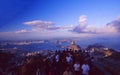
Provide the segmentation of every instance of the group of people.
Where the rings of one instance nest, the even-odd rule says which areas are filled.
[[[24,64],[19,66],[14,69],[16,72],[13,74],[8,74],[11,75],[96,75],[94,74],[93,73],[92,67],[93,68],[91,65],[92,63],[90,58],[89,53],[85,52],[80,51],[82,50],[77,51],[67,50],[60,50],[62,51],[57,51],[52,55],[47,57],[43,57],[38,55],[39,56],[29,57],[31,58],[27,59],[27,63]]]
[[[91,63],[89,58],[90,58],[89,54],[85,52],[79,51],[66,50],[62,51],[56,51],[53,57],[49,58],[49,56],[44,62],[44,67],[42,64],[42,68],[44,68],[44,74],[43,73],[43,69],[42,71],[38,70],[37,71],[37,75],[43,75],[41,74],[45,75],[90,75],[90,67]]]
[[[67,51],[57,52],[56,53],[54,59],[55,59],[54,64],[57,64],[54,66],[57,66],[56,71],[57,72],[60,74],[54,74],[57,75],[89,75],[90,71],[90,65],[88,64],[90,64],[89,60],[85,60],[85,59],[90,57],[89,56],[87,53],[84,53],[80,51],[73,51],[69,50],[71,51],[65,50]],[[61,72],[61,73],[58,72],[62,71]]]

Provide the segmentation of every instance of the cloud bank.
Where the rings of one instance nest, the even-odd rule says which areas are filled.
[[[95,36],[93,37],[98,36],[96,37],[100,36],[104,36],[114,34],[118,34],[120,31],[120,18],[118,18],[108,23],[102,27],[98,27],[94,25],[90,25],[87,21],[88,19],[86,15],[81,15],[79,18],[78,23],[79,21],[78,25],[67,25],[63,26],[55,25],[55,23],[50,21],[35,20],[31,21],[24,22],[23,24],[29,26],[27,27],[31,26],[33,28],[29,29],[31,30],[23,29],[17,31],[5,32],[0,32],[0,39],[16,39],[14,38],[23,39],[35,39],[44,38],[42,39],[47,38],[63,37],[84,37],[84,36],[86,37],[93,36],[91,37]],[[7,38],[4,38],[5,37]]]
[[[83,15],[79,17],[79,24],[75,27],[73,28],[72,32],[75,32],[80,34],[81,33],[88,33],[93,34],[93,33],[97,34],[104,33],[116,33],[120,32],[120,18],[117,18],[117,19],[110,22],[105,25],[106,26],[101,27],[93,26],[92,24],[92,26],[87,23],[87,17],[84,15]]]

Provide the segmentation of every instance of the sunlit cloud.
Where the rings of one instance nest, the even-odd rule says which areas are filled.
[[[82,23],[87,21],[87,16],[86,15],[82,15],[80,16],[78,21],[80,22],[78,23]]]

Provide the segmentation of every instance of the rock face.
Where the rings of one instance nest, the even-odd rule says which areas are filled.
[[[77,45],[76,45],[74,41],[72,41],[70,46],[68,46],[69,51],[70,50],[75,51],[81,50],[81,48]]]
[[[98,66],[99,70],[101,66],[102,67],[106,73],[107,72],[111,74],[109,75],[120,75],[120,71],[119,73],[120,69],[120,52],[118,52],[112,49],[107,48],[103,46],[97,45],[90,45],[90,47],[89,45],[87,49],[90,51],[90,56],[93,57],[94,57],[95,61],[96,64],[94,65],[100,65]]]

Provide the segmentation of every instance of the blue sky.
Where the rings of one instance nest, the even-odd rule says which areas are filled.
[[[120,14],[120,0],[1,0],[0,3],[0,38],[3,39],[13,39],[17,37],[19,39],[31,39],[46,38],[51,37],[49,38],[60,37],[68,37],[72,36],[79,37],[93,36],[93,35],[97,36],[101,36],[101,37],[107,34],[108,35],[112,33],[113,34],[118,35],[118,33],[120,30],[120,18],[119,20]],[[102,36],[101,34],[102,32]]]

